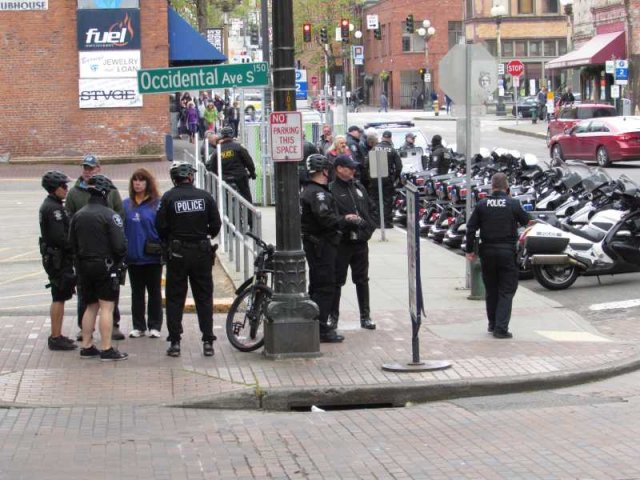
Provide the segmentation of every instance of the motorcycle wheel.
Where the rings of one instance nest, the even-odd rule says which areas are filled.
[[[578,271],[576,266],[572,265],[533,265],[533,273],[536,280],[544,287],[550,290],[561,290],[569,288],[575,282],[578,277]]]

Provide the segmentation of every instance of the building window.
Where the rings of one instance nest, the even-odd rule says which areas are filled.
[[[558,57],[567,53],[567,46],[566,39],[559,39],[558,42]]]
[[[133,8],[139,8],[139,0],[122,0],[118,1],[110,0],[77,0],[78,9],[92,9]]]
[[[473,18],[474,14],[473,9],[473,0],[466,0],[466,19],[469,19]]]
[[[458,44],[460,40],[460,38],[464,36],[463,31],[463,26],[462,22],[458,21],[448,21],[448,43],[449,49]]]
[[[402,52],[405,53],[420,52],[424,52],[424,38],[416,34],[411,34],[405,33],[402,37]]]
[[[521,14],[533,14],[534,12],[534,0],[518,0],[518,13]]]
[[[523,40],[519,40],[515,42],[515,56],[518,57],[524,57],[528,56],[527,51],[527,42]]]
[[[410,52],[412,51],[411,46],[411,36],[407,34],[408,35],[403,35],[402,40],[402,52]]]
[[[555,57],[557,56],[556,47],[556,40],[544,40],[543,45],[543,56],[548,57]]]
[[[558,0],[543,0],[542,3],[542,13],[549,14],[555,14],[559,13],[559,4]]]
[[[502,57],[514,57],[513,41],[501,41],[501,51]]]
[[[497,41],[495,40],[487,39],[489,40],[485,40],[485,45],[490,54],[495,57],[497,56]]]
[[[529,56],[532,57],[536,57],[541,56],[541,42],[539,41],[530,41],[529,44]]]

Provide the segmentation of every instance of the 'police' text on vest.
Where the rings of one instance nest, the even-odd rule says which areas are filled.
[[[194,199],[192,200],[183,200],[175,202],[175,212],[179,214],[180,213],[188,213],[192,212],[205,211],[205,203],[204,199]]]
[[[505,207],[506,205],[506,199],[487,199],[487,206],[490,207]]]

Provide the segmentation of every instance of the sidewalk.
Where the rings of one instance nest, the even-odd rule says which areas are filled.
[[[51,352],[45,347],[49,328],[47,316],[0,316],[0,407],[41,406],[176,405],[242,409],[255,408],[285,410],[313,405],[401,405],[410,401],[512,392],[527,389],[547,388],[587,381],[640,367],[639,336],[633,320],[621,317],[603,326],[616,334],[611,337],[585,319],[554,302],[521,287],[515,297],[512,325],[514,340],[498,341],[487,335],[483,301],[469,301],[464,287],[465,259],[429,241],[422,241],[422,275],[426,314],[420,334],[422,360],[449,360],[453,367],[442,371],[418,373],[395,373],[381,370],[382,364],[392,362],[405,363],[411,361],[411,328],[408,311],[406,238],[403,230],[387,230],[387,242],[379,242],[379,231],[370,242],[372,314],[378,325],[377,331],[360,330],[354,286],[350,284],[344,287],[340,327],[346,338],[343,344],[321,344],[322,357],[311,359],[266,360],[260,352],[242,353],[234,350],[224,336],[225,314],[215,315],[216,357],[203,358],[195,314],[185,314],[182,358],[166,357],[167,343],[160,339],[141,338],[122,341],[117,346],[131,355],[129,361],[112,364],[80,359],[77,352]],[[263,208],[263,238],[275,242],[275,208]],[[67,310],[65,329],[69,334],[75,321],[72,307]],[[123,330],[128,331],[132,322],[127,310],[123,310]]]

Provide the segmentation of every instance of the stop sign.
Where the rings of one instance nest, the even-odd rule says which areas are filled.
[[[519,60],[513,60],[507,63],[507,73],[515,77],[517,77],[521,76],[524,72],[524,64]]]

